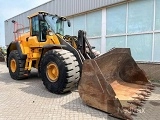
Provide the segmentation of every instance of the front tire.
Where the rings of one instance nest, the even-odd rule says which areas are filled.
[[[80,70],[78,62],[75,56],[69,51],[61,49],[53,49],[55,50],[50,50],[43,55],[40,66],[41,75],[43,83],[47,89],[51,92],[58,94],[64,93],[72,90],[72,88],[76,86],[76,84],[78,81],[80,77]]]

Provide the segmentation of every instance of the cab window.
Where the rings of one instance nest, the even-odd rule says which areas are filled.
[[[39,23],[38,16],[36,16],[32,18],[32,36],[36,36],[39,37],[39,30],[40,32],[39,27]]]

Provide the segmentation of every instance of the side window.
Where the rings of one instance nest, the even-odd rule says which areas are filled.
[[[39,25],[38,16],[34,17],[32,19],[32,36],[39,36]]]

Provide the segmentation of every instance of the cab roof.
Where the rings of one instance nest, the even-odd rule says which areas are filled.
[[[43,15],[47,14],[46,15],[50,14],[44,11],[40,11],[38,12],[37,12],[29,16],[26,17],[29,18],[29,19],[40,14],[45,14]]]

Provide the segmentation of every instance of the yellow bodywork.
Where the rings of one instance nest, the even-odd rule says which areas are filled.
[[[54,34],[50,35],[48,30],[48,34],[46,34],[46,39],[43,41],[39,41],[37,36],[36,35],[32,35],[32,18],[39,15],[41,13],[47,15],[48,15],[48,13],[41,11],[39,12],[38,12],[30,16],[28,16],[28,17],[30,24],[30,31],[26,33],[22,34],[17,38],[15,39],[20,43],[20,47],[22,52],[22,54],[28,55],[27,56],[25,64],[25,70],[26,70],[30,71],[32,66],[33,67],[34,67],[38,69],[39,63],[42,53],[42,47],[46,46],[47,45],[61,45],[59,41],[58,37],[63,38],[63,35],[56,33],[58,34]],[[77,48],[75,41],[74,41],[69,38],[68,40],[74,48]]]
[[[39,42],[37,36],[30,36],[30,32],[26,33],[18,37],[17,40],[19,41],[22,52],[22,53],[27,55],[27,57],[25,65],[25,70],[31,70],[31,67],[35,67],[36,68],[38,69],[38,66],[42,51],[42,48],[43,46],[51,44],[60,45],[60,43],[56,35],[55,34],[53,35],[47,35],[46,37],[46,41],[44,42]],[[36,61],[34,65],[34,66],[32,64],[33,61]]]

